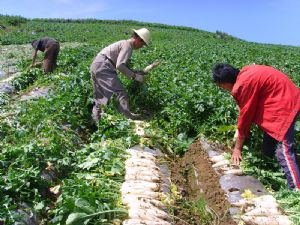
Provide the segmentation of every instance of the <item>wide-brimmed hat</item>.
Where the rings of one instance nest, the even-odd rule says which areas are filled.
[[[132,29],[134,32],[135,33],[145,42],[147,46],[150,44],[150,32],[149,30],[145,28],[142,28],[137,30],[133,29]]]

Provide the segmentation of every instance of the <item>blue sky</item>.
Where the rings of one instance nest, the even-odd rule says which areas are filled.
[[[221,31],[242,39],[255,42],[277,44],[300,46],[300,0],[183,0],[185,1],[174,0],[87,0],[0,0],[0,14],[17,15],[23,16],[29,18],[85,18],[108,19],[127,19],[140,21],[192,27],[212,32]]]

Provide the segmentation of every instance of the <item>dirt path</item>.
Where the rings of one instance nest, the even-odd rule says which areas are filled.
[[[195,202],[202,198],[204,198],[207,203],[214,218],[213,221],[206,222],[198,218],[190,218],[194,216],[179,212],[177,216],[192,225],[209,224],[231,225],[236,224],[231,218],[229,214],[229,209],[230,205],[227,200],[225,193],[221,188],[219,182],[219,177],[213,169],[206,152],[201,147],[200,141],[195,141],[189,148],[185,155],[181,158],[176,159],[171,165],[172,177],[172,182],[176,184],[179,188],[182,196],[191,202]],[[179,222],[177,225],[184,224]]]

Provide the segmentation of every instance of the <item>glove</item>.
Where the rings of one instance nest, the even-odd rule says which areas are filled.
[[[144,76],[140,74],[136,74],[135,79],[137,81],[141,83],[145,82],[144,81]]]

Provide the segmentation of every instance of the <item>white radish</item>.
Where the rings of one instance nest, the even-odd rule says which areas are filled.
[[[159,191],[160,187],[160,184],[158,183],[148,182],[142,181],[144,182],[131,181],[127,181],[122,184],[122,188],[141,188],[141,189],[143,188],[148,189],[154,191]]]
[[[138,208],[146,210],[148,209],[157,210],[161,210],[161,209],[155,206],[148,202],[142,201],[135,201],[137,202],[133,202],[127,205],[127,206],[129,209],[129,210]]]
[[[236,175],[240,176],[238,175],[243,175],[243,171],[240,169],[231,169],[223,172],[225,173],[224,174],[228,175],[229,174]]]
[[[127,194],[137,195],[143,197],[141,196],[145,196],[149,198],[151,198],[152,197],[156,199],[159,195],[161,193],[153,191],[150,189],[143,188],[145,189],[139,188],[129,188],[125,187],[123,188],[122,186],[121,191],[122,195],[129,195]]]
[[[251,224],[268,225],[290,225],[292,224],[288,217],[283,215],[278,215],[274,216],[270,215],[266,217],[267,216],[246,216],[242,215],[241,217],[244,222]]]
[[[135,174],[134,174],[126,174],[125,176],[125,180],[138,180],[142,181],[155,182],[157,183],[161,181],[160,177],[152,175]]]
[[[60,191],[61,187],[61,185],[57,185],[55,186],[50,188],[50,192],[56,195],[60,193],[61,189]]]
[[[153,205],[159,208],[164,208],[166,207],[162,202],[155,199],[153,199],[141,198],[139,201],[145,202]]]
[[[128,174],[134,174],[139,173],[137,174],[141,173],[147,175],[154,175],[160,177],[161,173],[159,169],[156,167],[144,167],[130,166],[126,166],[125,168],[127,172],[125,173]]]
[[[232,169],[229,165],[226,165],[219,168],[219,169],[224,172],[224,171],[228,171]]]
[[[142,167],[138,170],[134,169],[126,171],[126,175],[130,175],[143,176],[154,176],[158,178],[162,177],[161,176],[160,172],[156,170],[150,169],[152,168],[146,168]]]
[[[212,165],[213,168],[221,167],[222,166],[228,165],[231,163],[227,160],[223,160],[221,161],[220,161]]]
[[[139,145],[127,150],[131,157],[125,161],[125,167],[126,171],[125,178],[125,182],[121,185],[122,203],[128,207],[128,215],[129,219],[123,221],[123,225],[132,225],[130,224],[139,225],[171,225],[167,220],[170,219],[166,211],[167,207],[160,201],[163,197],[164,194],[159,192],[162,188],[164,174],[162,174],[158,159],[156,158],[164,155],[158,150],[154,150],[146,147],[142,149]],[[138,129],[143,128],[137,126]]]
[[[160,220],[159,219],[152,221],[154,220],[148,220],[132,219],[128,219],[124,221],[123,220],[123,225],[170,225],[172,224],[166,221],[162,220]]]
[[[147,147],[143,148],[140,147],[140,146],[136,146],[134,147],[126,150],[129,152],[137,152],[139,153],[150,154],[156,157],[164,155],[160,152],[161,151],[151,149]]]
[[[142,210],[139,208],[132,209],[128,211],[128,216],[132,219],[136,219],[151,220],[156,221],[154,220],[161,219],[168,220],[169,218],[168,214],[165,212],[161,210],[150,209],[146,210]]]
[[[155,156],[153,154],[145,152],[133,151],[128,151],[128,152],[132,157],[137,158],[145,158],[150,160],[155,161],[157,160]]]
[[[150,187],[137,186],[135,187],[122,186],[121,191],[122,194],[133,193],[138,193],[153,192],[157,192],[157,188],[156,190]]]
[[[256,202],[257,201],[271,201],[276,202],[276,199],[271,195],[263,195],[252,199],[252,201]]]
[[[259,207],[268,208],[274,208],[279,207],[279,204],[277,203],[275,198],[271,195],[265,195],[255,198],[251,199],[251,202],[256,205],[255,206]]]
[[[121,193],[124,194],[124,195],[133,193],[134,194],[142,194],[146,192],[154,192],[154,191],[148,188],[142,188],[140,187],[136,188],[132,188],[122,187],[121,189]]]
[[[154,155],[154,156],[158,156],[159,157],[163,156],[163,155],[159,150],[151,149],[147,147],[146,147],[142,150],[145,152],[147,152]]]
[[[156,62],[155,62],[145,67],[143,71],[146,73],[147,73],[154,68],[156,67],[161,63],[158,61]]]
[[[233,142],[236,142],[237,138],[239,134],[238,129],[236,129],[233,139]]]
[[[144,158],[137,158],[133,157],[125,161],[125,166],[128,165],[132,165],[143,166],[147,165],[148,166],[156,166],[155,162],[152,160]]]
[[[214,162],[214,163],[222,161],[225,159],[223,155],[216,155],[218,156],[214,156],[210,158],[210,161]]]
[[[148,193],[137,194],[133,193],[129,193],[122,195],[122,202],[127,205],[130,204],[135,201],[139,201],[139,199],[160,200],[162,195],[163,194],[161,194],[157,192],[146,192]]]
[[[143,165],[145,166],[130,165],[126,165],[125,167],[127,175],[128,174],[137,173],[141,172],[145,173],[147,172],[149,174],[155,174],[160,175],[161,173],[159,167],[155,166],[147,166]]]
[[[123,204],[129,206],[129,205],[136,204],[137,202],[142,204],[144,203],[150,205],[151,205],[160,209],[166,210],[166,206],[160,201],[154,198],[149,198],[141,197],[137,195],[135,195],[129,194],[131,195],[126,195],[122,197]],[[159,197],[160,199],[160,196],[156,196],[154,197]]]
[[[159,167],[151,165],[137,165],[129,164],[125,166],[125,169],[131,171],[131,170],[133,171],[137,171],[144,170],[151,171],[155,173],[155,172],[159,173],[160,171]]]
[[[246,216],[265,216],[280,215],[281,213],[275,208],[256,208],[252,209],[252,210],[245,213]]]
[[[139,127],[138,126],[135,130],[136,135],[141,136],[145,136],[145,132],[143,128]]]
[[[240,199],[239,201],[231,203],[231,205],[239,207],[247,206],[245,205],[249,204],[249,201],[245,199]]]
[[[125,195],[123,196],[122,197],[122,201],[124,205],[128,205],[135,202],[139,201],[139,200],[143,198],[135,195]]]
[[[150,159],[145,157],[141,158],[143,157],[136,155],[138,156],[132,155],[132,157],[131,158],[126,160],[127,161],[131,162],[132,161],[136,161],[134,160],[140,161],[145,163],[149,163],[150,160],[150,163],[153,163],[153,160]]]

